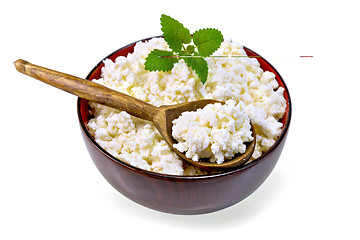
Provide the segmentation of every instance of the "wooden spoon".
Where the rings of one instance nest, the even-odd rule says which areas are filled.
[[[182,112],[189,111],[194,111],[199,108],[203,108],[208,104],[219,102],[219,101],[209,99],[173,105],[165,105],[157,107],[128,95],[124,94],[88,80],[83,79],[63,73],[35,65],[20,59],[14,62],[16,69],[20,72],[55,87],[75,95],[81,98],[126,112],[134,116],[145,120],[152,121],[164,139],[169,145],[173,151],[177,153],[184,160],[205,170],[214,171],[225,170],[235,168],[240,166],[249,160],[255,148],[255,130],[251,124],[252,135],[254,140],[248,144],[247,148],[244,154],[239,154],[232,159],[220,164],[203,161],[194,161],[188,158],[181,152],[174,148],[173,144],[177,143],[172,136],[172,121],[180,116]]]

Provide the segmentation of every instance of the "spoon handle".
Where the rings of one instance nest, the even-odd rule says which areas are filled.
[[[157,107],[135,98],[91,81],[83,79],[70,75],[35,65],[20,59],[14,62],[16,68],[19,72],[39,80],[45,83],[87,100],[101,104],[123,111],[125,111],[132,115],[142,119],[152,121],[154,116],[158,110]]]

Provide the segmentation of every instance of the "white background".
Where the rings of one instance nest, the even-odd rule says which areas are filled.
[[[123,239],[127,236],[151,239],[182,239],[195,238],[217,239],[225,234],[242,239],[359,239],[360,206],[359,187],[360,176],[359,137],[360,42],[359,31],[360,17],[356,1],[319,1],[313,0],[291,1],[177,1],[66,1],[20,1],[2,2],[0,18],[1,28],[0,60],[1,74],[0,109],[1,133],[0,142],[0,239]],[[274,171],[263,185],[247,199],[232,207],[210,214],[191,216],[172,215],[153,211],[130,201],[110,186],[97,170],[87,152],[81,136],[76,113],[76,97],[56,89],[16,72],[12,62],[21,58],[33,63],[84,78],[102,58],[126,44],[144,38],[161,34],[159,20],[162,13],[168,14],[181,22],[192,31],[206,27],[220,28],[225,37],[241,43],[262,55],[274,65],[286,81],[293,101],[293,115],[289,134],[284,150]],[[314,58],[299,58],[298,55],[314,55]]]

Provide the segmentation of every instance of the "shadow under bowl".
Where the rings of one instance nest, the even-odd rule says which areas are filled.
[[[265,71],[269,71],[275,74],[280,87],[285,89],[284,96],[287,101],[287,106],[285,116],[280,120],[283,124],[281,135],[270,149],[260,157],[250,163],[245,165],[238,169],[216,174],[205,175],[201,176],[188,176],[170,175],[146,171],[130,165],[116,158],[103,149],[94,139],[90,134],[86,126],[90,118],[88,102],[89,101],[79,98],[77,103],[78,117],[83,138],[89,153],[96,166],[105,179],[118,191],[126,197],[135,202],[151,209],[167,213],[188,215],[193,214],[204,214],[220,210],[233,205],[241,201],[253,193],[267,178],[274,168],[279,158],[285,143],[290,123],[292,107],[289,92],[282,78],[275,68],[262,57],[257,57],[261,67]],[[119,56],[127,56],[128,52],[132,54],[136,41],[110,54],[97,64],[92,70],[86,78],[90,80],[100,78],[101,69],[104,65],[103,60],[108,59],[114,60]],[[258,54],[244,46],[244,49],[249,56],[259,56]],[[139,41],[146,41],[152,38],[148,38]]]

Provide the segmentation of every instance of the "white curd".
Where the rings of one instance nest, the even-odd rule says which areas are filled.
[[[286,101],[283,96],[284,89],[279,87],[274,74],[270,72],[264,72],[256,59],[243,57],[215,58],[210,57],[206,58],[209,68],[209,74],[206,83],[202,84],[196,73],[181,60],[176,64],[171,72],[151,72],[144,69],[145,58],[154,49],[170,50],[163,38],[154,38],[146,42],[140,42],[136,44],[134,52],[126,57],[118,57],[114,62],[109,59],[105,60],[101,78],[93,81],[157,106],[165,104],[173,104],[203,99],[215,99],[225,102],[232,100],[232,104],[240,108],[252,120],[256,133],[256,147],[252,159],[256,158],[269,149],[280,135],[282,126],[279,120],[285,113]],[[129,114],[94,103],[90,103],[94,117],[89,122],[87,126],[91,134],[99,145],[114,156],[134,166],[151,171],[168,174],[187,175],[204,174],[206,172],[185,163],[172,151],[151,122],[145,121],[129,115]],[[244,47],[227,39],[213,55],[245,55]],[[231,143],[223,139],[223,144],[230,147]],[[239,144],[239,149],[243,145]]]

